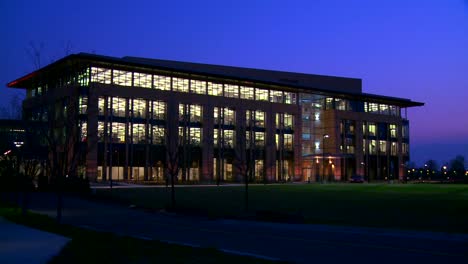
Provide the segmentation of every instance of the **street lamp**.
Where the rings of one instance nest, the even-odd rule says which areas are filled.
[[[324,142],[325,138],[329,138],[329,134],[323,134],[322,141],[322,183],[325,176],[325,146]]]

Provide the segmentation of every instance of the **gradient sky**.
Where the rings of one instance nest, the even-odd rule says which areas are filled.
[[[3,40],[0,44],[1,69],[0,78],[0,104],[7,104],[12,96],[21,92],[5,88],[6,83],[33,70],[34,66],[26,51],[32,41],[38,47],[42,46],[42,66],[66,55],[67,43],[71,43],[71,53],[86,52],[120,57],[126,55],[185,61],[289,71],[362,78],[364,92],[407,98],[427,103],[424,107],[409,109],[412,160],[421,165],[430,157],[442,163],[461,153],[468,159],[468,0],[371,0],[263,1],[247,0],[225,1],[176,1],[99,1],[95,0],[65,1],[30,1],[0,1],[0,31]]]

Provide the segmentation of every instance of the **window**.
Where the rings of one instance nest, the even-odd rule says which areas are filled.
[[[191,92],[193,93],[202,94],[206,94],[206,82],[204,81],[195,80],[191,80]]]
[[[152,101],[152,118],[155,119],[161,120],[165,120],[166,112],[166,103],[162,101]]]
[[[294,93],[288,92],[284,92],[284,102],[287,104],[296,104],[296,94]]]
[[[171,90],[171,78],[166,76],[164,76],[154,75],[154,79],[153,81],[154,87],[155,89],[168,91]]]
[[[179,121],[184,122],[202,122],[202,109],[200,105],[195,105],[179,104]]]
[[[208,95],[217,96],[223,96],[223,85],[221,84],[216,83],[208,82]]]
[[[370,144],[369,149],[370,154],[376,154],[377,152],[377,147],[376,140],[370,140]]]
[[[79,99],[79,113],[82,114],[87,114],[88,97],[86,96],[80,96]]]
[[[132,129],[133,143],[136,144],[142,144],[146,143],[145,126],[145,124],[133,124],[131,125]]]
[[[325,99],[325,106],[327,110],[335,109],[334,104],[334,98],[329,97]]]
[[[390,137],[393,138],[397,138],[397,125],[395,124],[390,124],[389,127],[390,133]]]
[[[92,67],[91,70],[91,82],[101,83],[106,84],[111,84],[112,76],[111,74],[112,70],[110,69],[94,67]]]
[[[288,150],[292,150],[293,148],[293,135],[291,134],[286,134],[282,135],[284,136],[284,148]]]
[[[293,127],[293,115],[289,114],[286,114],[285,112],[284,117],[284,127],[287,129],[292,129]]]
[[[126,113],[126,108],[127,100],[124,98],[114,97],[111,99],[112,105],[111,114],[114,116],[121,117],[125,117]]]
[[[253,100],[254,98],[254,88],[250,87],[240,86],[240,98],[243,99]]]
[[[126,86],[132,86],[132,72],[118,70],[114,70],[113,73],[113,83],[117,85]]]
[[[152,88],[152,76],[151,74],[139,73],[135,72],[134,75],[134,85],[135,87]]]
[[[215,124],[234,125],[235,123],[235,111],[232,109],[219,107],[215,107],[214,110],[214,120]]]
[[[384,104],[380,104],[379,106],[380,110],[380,114],[389,115],[389,106]]]
[[[105,111],[105,98],[103,97],[99,97],[98,101],[99,115],[104,115]]]
[[[379,113],[379,104],[375,103],[368,103],[368,107],[367,111],[371,113],[377,113],[375,114]]]
[[[391,145],[391,155],[393,156],[397,156],[398,154],[398,144],[396,142],[392,142]]]
[[[200,145],[201,143],[202,138],[201,135],[201,128],[194,127],[190,127],[190,144],[193,145]]]
[[[112,137],[111,139],[113,143],[124,143],[125,141],[125,128],[126,124],[124,123],[119,123],[113,122],[112,125]]]
[[[259,101],[268,101],[269,97],[269,94],[267,89],[265,89],[255,88],[255,99]]]
[[[177,78],[173,78],[172,82],[173,84],[172,89],[173,87],[173,91],[184,92],[189,92],[189,80],[187,79]]]
[[[349,102],[348,101],[344,99],[340,99],[336,98],[335,101],[335,105],[337,110],[344,111],[348,110],[349,107],[348,106]]]
[[[142,99],[133,99],[133,117],[138,118],[146,118],[146,101]]]
[[[225,97],[238,98],[239,96],[239,86],[235,85],[226,84],[224,87],[224,95]]]
[[[259,147],[263,147],[265,144],[265,133],[263,132],[255,132],[255,146]]]
[[[387,152],[387,148],[386,150],[387,144],[387,142],[385,141],[380,140],[379,142],[380,144],[379,150],[381,154],[386,154]]]
[[[152,130],[151,128],[152,136],[152,144],[164,144],[165,140],[165,128],[160,126],[152,125]]]
[[[87,140],[87,122],[85,121],[81,121],[80,124],[80,139],[83,143],[84,142]]]
[[[368,136],[376,136],[376,124],[374,123],[369,123],[368,126]]]
[[[285,102],[282,100],[284,99],[283,96],[283,92],[281,91],[270,90],[270,100],[268,101],[277,103],[281,103]]]

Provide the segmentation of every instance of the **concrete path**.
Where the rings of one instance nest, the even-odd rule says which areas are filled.
[[[6,220],[0,217],[0,263],[5,264],[22,264],[26,263],[30,264],[41,263],[46,263],[54,256],[58,254],[61,250],[71,239],[65,237],[16,224]]]
[[[89,201],[71,197],[67,197],[64,202],[64,209],[63,219],[64,223],[102,231],[107,231],[148,240],[156,240],[198,247],[212,247],[231,253],[259,256],[269,259],[276,259],[299,263],[387,263],[397,264],[408,263],[468,263],[468,234],[450,234],[431,232],[401,231],[383,229],[333,226],[323,225],[297,225],[228,220],[214,220],[201,217],[185,217],[145,211],[120,205]],[[55,197],[51,195],[36,195],[32,198],[32,206],[34,211],[55,217]]]

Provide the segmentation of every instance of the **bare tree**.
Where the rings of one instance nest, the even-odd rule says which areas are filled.
[[[244,200],[244,209],[247,213],[249,206],[249,195],[248,191],[249,183],[253,175],[254,170],[253,161],[253,153],[255,150],[255,139],[254,132],[251,125],[248,131],[244,125],[240,125],[236,132],[236,144],[234,153],[235,155],[234,165],[239,173],[243,179],[245,185]]]

